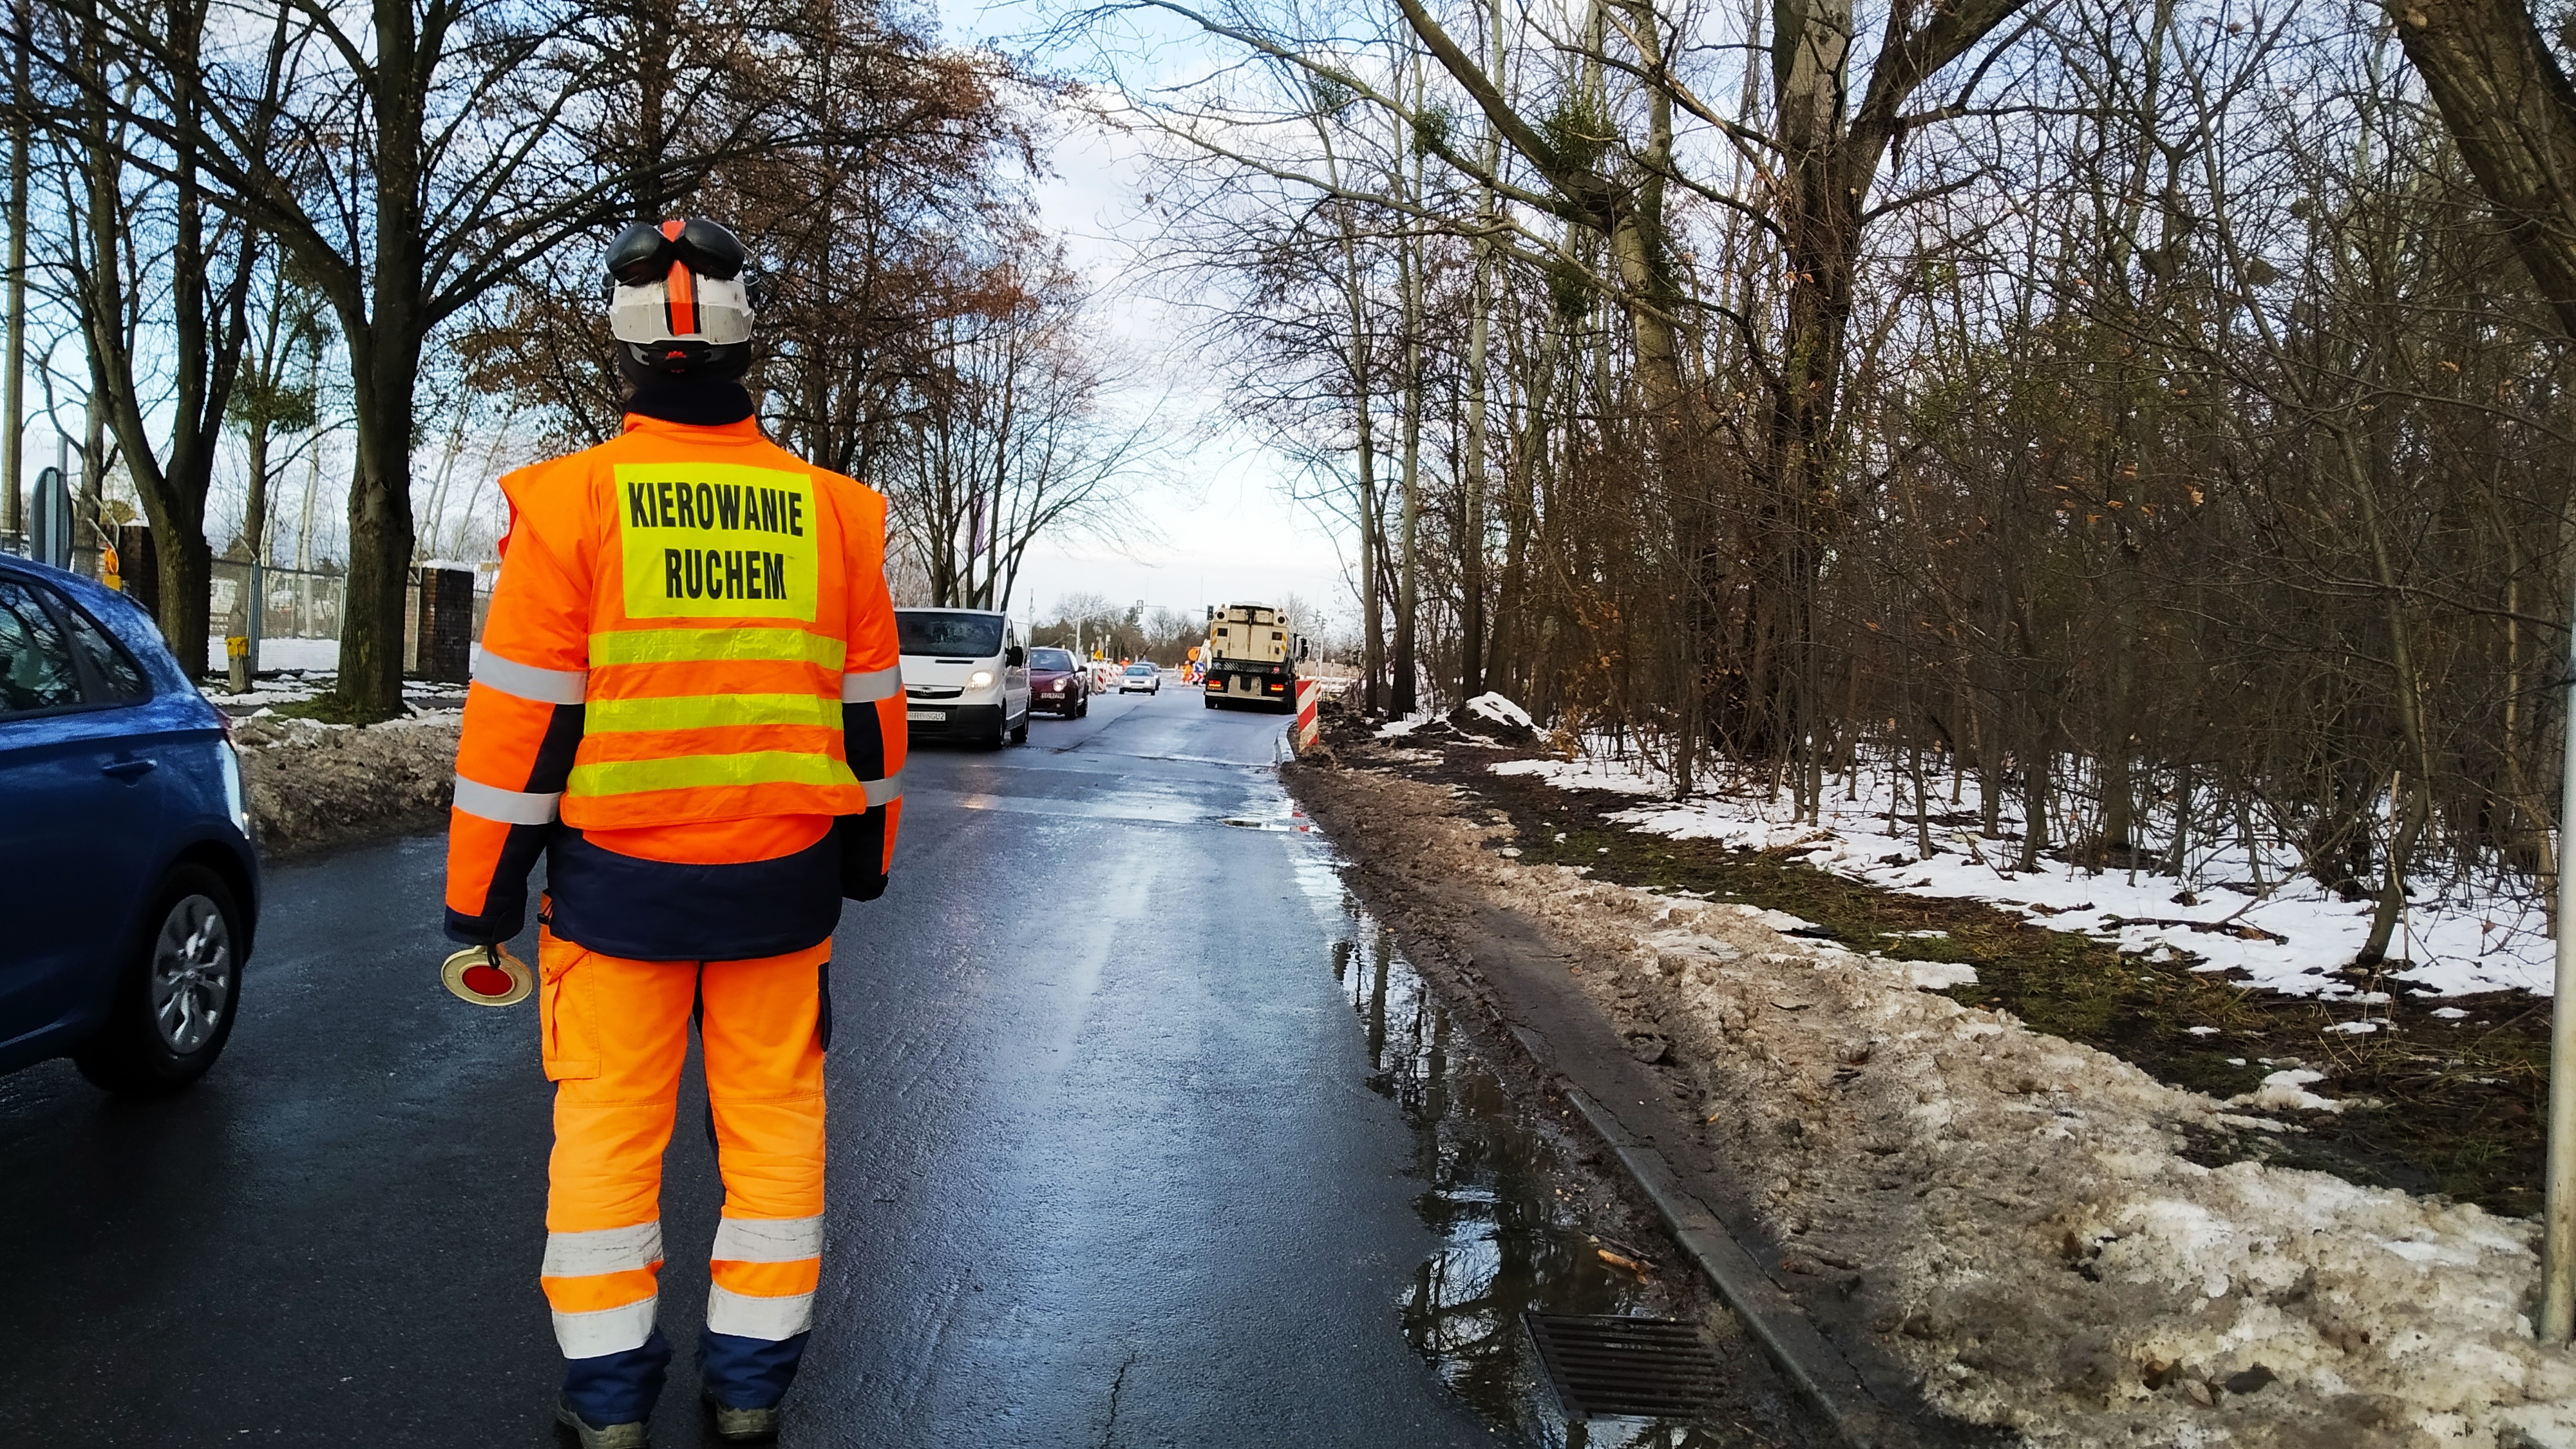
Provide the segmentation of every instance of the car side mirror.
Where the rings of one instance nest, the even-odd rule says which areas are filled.
[[[1311,659],[1311,642],[1301,637],[1298,643],[1298,658],[1302,661]]]
[[[1015,668],[1024,667],[1026,662],[1026,651],[1023,646],[1013,645],[1006,650],[1005,661],[1006,667]]]

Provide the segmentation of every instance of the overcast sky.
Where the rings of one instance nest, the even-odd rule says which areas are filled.
[[[1333,614],[1355,609],[1333,538],[1313,513],[1288,499],[1282,462],[1238,430],[1223,427],[1214,380],[1168,344],[1184,328],[1155,300],[1136,296],[1119,285],[1142,238],[1129,231],[1138,175],[1124,159],[1133,144],[1095,127],[1081,126],[1062,135],[1046,159],[1054,174],[1035,194],[1046,225],[1066,237],[1071,260],[1104,289],[1103,318],[1141,363],[1134,406],[1162,399],[1165,439],[1179,464],[1166,482],[1137,496],[1144,527],[1116,544],[1043,539],[1034,546],[1012,612],[1044,616],[1066,593],[1095,592],[1121,604],[1137,601],[1196,612],[1204,604],[1274,600],[1291,591]],[[950,41],[961,45],[991,40],[1016,53],[1036,23],[1029,8],[1019,4],[986,5],[980,0],[938,0]]]

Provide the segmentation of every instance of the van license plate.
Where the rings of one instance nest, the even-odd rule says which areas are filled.
[[[920,722],[946,722],[949,713],[943,710],[911,709],[907,711],[907,721]]]

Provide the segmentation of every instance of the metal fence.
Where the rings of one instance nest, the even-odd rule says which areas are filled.
[[[224,640],[240,636],[257,642],[252,655],[262,669],[333,669],[337,663],[337,644],[346,614],[346,573],[339,571],[305,570],[255,564],[241,559],[217,558],[209,568],[208,672],[224,670]],[[406,673],[424,672],[420,655],[421,573],[415,568],[405,586],[403,662]],[[478,639],[496,571],[468,565],[473,575],[471,637]],[[75,551],[74,570],[92,578],[100,576],[100,553],[92,549]]]
[[[220,558],[212,564],[209,633],[217,637],[253,634],[252,604],[255,595],[260,603],[257,633],[264,639],[338,639],[345,608],[345,574],[271,567]]]

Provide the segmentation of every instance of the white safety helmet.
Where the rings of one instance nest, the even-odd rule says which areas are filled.
[[[747,268],[744,247],[728,229],[707,219],[695,218],[631,225],[613,241],[606,258],[612,333],[639,366],[651,371],[679,374],[738,369],[751,335],[760,278]]]

